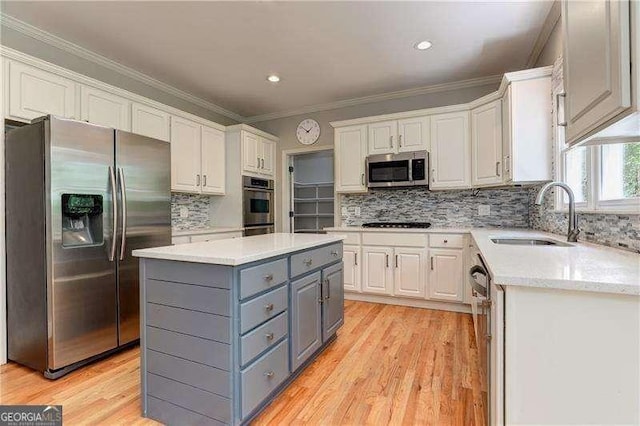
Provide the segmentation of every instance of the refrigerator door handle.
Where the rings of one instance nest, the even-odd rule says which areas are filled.
[[[109,166],[109,171],[110,183],[112,195],[112,209],[113,223],[111,247],[109,255],[109,261],[114,261],[115,257],[116,248],[117,232],[117,222],[118,206],[117,199],[116,180],[113,166]]]
[[[121,206],[122,214],[122,233],[120,251],[120,260],[124,260],[125,255],[126,243],[127,216],[126,186],[124,174],[122,166],[118,170],[120,184],[121,198],[122,208]]]

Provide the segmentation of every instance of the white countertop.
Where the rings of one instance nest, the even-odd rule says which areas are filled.
[[[566,238],[553,234],[531,230],[477,229],[471,230],[471,234],[486,263],[494,283],[506,286],[522,286],[599,292],[636,295],[640,295],[640,254],[584,242],[570,243],[571,247],[549,246],[530,246],[500,245],[492,242],[490,238],[501,237],[539,237],[551,239],[566,243]]]
[[[182,236],[199,235],[221,233],[237,232],[241,232],[245,229],[241,227],[211,227],[207,228],[192,230],[172,230],[172,236]]]
[[[317,234],[305,234],[274,233],[268,234],[208,242],[202,242],[154,248],[134,250],[132,254],[137,257],[203,263],[236,266],[268,258],[336,242],[342,241],[343,237],[337,235]]]
[[[372,228],[357,226],[344,226],[340,227],[330,227],[322,229],[328,232],[376,232],[407,233],[468,233],[475,228],[454,227],[448,228],[439,228],[435,227],[425,228]]]

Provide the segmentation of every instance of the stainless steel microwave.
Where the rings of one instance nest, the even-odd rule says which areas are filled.
[[[381,187],[428,186],[428,151],[415,151],[395,154],[389,154],[371,155],[366,158],[366,172],[367,186],[372,188]]]

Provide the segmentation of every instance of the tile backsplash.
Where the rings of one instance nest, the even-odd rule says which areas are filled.
[[[210,217],[211,196],[192,194],[172,193],[171,202],[171,217],[172,229],[177,230],[194,230],[207,228],[211,226]],[[189,214],[187,218],[180,217],[180,209],[183,207],[187,208]]]
[[[579,241],[588,241],[617,248],[634,251],[640,253],[640,214],[584,214],[578,214],[578,226],[581,231]],[[554,196],[550,194],[556,190],[552,190],[545,196],[545,200],[541,206],[534,205],[538,188],[531,188],[530,193],[530,222],[532,228],[563,235],[567,234],[568,220],[568,214],[554,211],[553,204]]]
[[[341,206],[347,208],[346,214],[342,214],[342,223],[347,226],[358,226],[365,222],[380,221],[420,221],[429,222],[436,227],[508,227],[525,228],[529,227],[529,190],[525,188],[515,188],[449,191],[442,192],[430,191],[423,187],[397,189],[374,189],[365,194],[347,194],[341,196]],[[481,217],[478,213],[478,205],[490,205],[490,215]],[[357,218],[355,214],[355,207],[360,207],[362,213]]]

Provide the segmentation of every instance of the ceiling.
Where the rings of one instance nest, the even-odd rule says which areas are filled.
[[[431,85],[493,75],[524,68],[552,4],[536,0],[515,2],[277,2],[273,1],[251,2],[23,2],[2,1],[4,13],[207,101],[246,117],[292,110],[303,107]],[[434,43],[431,49],[421,52],[413,48],[415,42],[427,39]],[[274,72],[282,78],[277,84],[267,82],[266,77]]]

